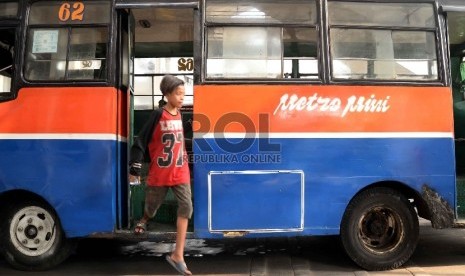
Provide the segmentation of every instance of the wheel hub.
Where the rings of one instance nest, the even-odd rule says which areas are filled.
[[[34,239],[37,235],[38,232],[36,227],[32,225],[29,225],[26,227],[25,234],[28,239]]]
[[[37,206],[29,206],[21,209],[16,212],[13,217],[10,226],[10,238],[12,243],[18,251],[27,256],[38,256],[48,251],[54,243],[56,238],[56,227],[54,217],[46,210]]]
[[[376,237],[379,237],[386,233],[386,231],[389,226],[389,224],[386,217],[378,214],[379,213],[372,213],[374,214],[370,214],[370,216],[365,223],[363,224],[367,226],[367,235],[371,236],[372,235]]]
[[[374,252],[378,252],[379,253],[388,251],[394,249],[399,243],[403,234],[401,232],[401,220],[398,214],[387,208],[383,208],[377,207],[378,208],[373,208],[364,214],[359,223],[359,236],[364,247]]]

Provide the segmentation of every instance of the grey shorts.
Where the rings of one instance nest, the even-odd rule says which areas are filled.
[[[170,186],[171,187],[163,186],[146,186],[145,207],[145,213],[148,217],[153,218],[156,214],[157,211],[163,202],[168,191],[171,188],[177,200],[178,206],[177,212],[177,216],[185,218],[190,219],[192,215],[193,209],[190,184],[180,184],[182,185]]]

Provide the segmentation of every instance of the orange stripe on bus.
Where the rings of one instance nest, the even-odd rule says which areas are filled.
[[[0,103],[0,133],[93,133],[100,134],[117,133],[117,93],[115,88],[107,87],[61,87],[57,88],[48,87],[46,88],[24,88],[19,91],[17,99],[4,103]]]
[[[267,132],[275,133],[298,132],[453,132],[452,98],[450,88],[446,87],[364,86],[339,86],[295,85],[291,86],[277,85],[207,85],[196,87],[194,109],[195,115],[194,130],[204,133],[219,132]],[[245,125],[253,123],[253,129]],[[234,122],[235,118],[242,123]],[[204,118],[209,118],[207,123]]]

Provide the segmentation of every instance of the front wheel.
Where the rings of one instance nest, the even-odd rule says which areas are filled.
[[[379,187],[364,191],[355,197],[349,204],[344,214],[341,225],[341,239],[346,252],[353,261],[363,268],[369,270],[385,270],[397,268],[404,264],[412,255],[417,245],[419,234],[419,230],[418,217],[410,202],[400,193],[392,189]]]
[[[0,244],[2,244],[2,252],[7,262],[17,269],[24,270],[45,270],[57,265],[67,258],[74,248],[74,242],[66,239],[62,230],[58,219],[54,212],[46,205],[37,201],[23,202],[10,207],[4,215],[0,231]]]

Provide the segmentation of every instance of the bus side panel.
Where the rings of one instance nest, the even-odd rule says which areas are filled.
[[[208,219],[209,231],[213,232],[226,231],[271,231],[275,232],[292,231],[303,231],[304,199],[304,176],[302,171],[279,170],[281,171],[248,170],[246,171],[222,171],[210,172],[208,191],[209,191],[208,204]],[[249,197],[253,197],[252,202]]]
[[[252,232],[262,236],[338,234],[341,218],[350,199],[359,191],[368,185],[384,181],[395,181],[409,186],[420,193],[424,184],[435,191],[455,209],[455,181],[451,97],[449,88],[437,87],[276,86],[245,85],[241,86],[220,86],[210,85],[197,87],[195,105],[194,163],[195,232],[198,237],[217,237],[222,230],[220,226],[227,225],[230,232]],[[262,216],[253,216],[258,214],[282,212],[282,207],[277,205],[287,191],[263,184],[259,177],[235,178],[225,178],[220,181],[212,180],[211,174],[231,174],[284,173],[291,171],[302,171],[304,202],[299,201],[299,194],[293,191],[294,196],[284,202],[294,214],[303,205],[303,230],[293,227],[275,229],[273,225],[286,225],[286,221],[267,223]],[[245,220],[235,229],[228,223],[230,219]],[[278,182],[296,183],[294,179],[280,177]],[[267,187],[276,192],[259,192]],[[260,225],[260,229],[254,229],[253,225]],[[257,212],[256,208],[266,208]]]
[[[69,237],[86,235],[93,232],[109,231],[113,229],[114,194],[113,190],[115,178],[115,141],[58,140],[38,139],[28,140],[13,139],[9,140],[0,140],[0,165],[2,172],[0,183],[0,191],[20,189],[30,191],[46,199],[55,209],[60,218],[64,230]]]
[[[233,157],[218,147],[219,139],[208,139],[202,140],[213,148],[213,153],[196,157],[194,180],[195,232],[201,238],[215,237],[215,225],[226,225],[230,228],[218,228],[233,231],[257,231],[256,224],[269,236],[290,235],[314,235],[339,234],[339,225],[348,202],[361,189],[373,183],[384,181],[399,181],[420,192],[423,185],[427,185],[438,192],[452,207],[455,199],[455,179],[453,165],[453,140],[449,138],[412,138],[408,139],[386,138],[377,138],[325,139],[250,139],[254,143],[250,149]],[[281,228],[283,235],[276,231],[276,225],[286,225],[288,219],[300,216],[300,195],[289,189],[282,188],[284,181],[289,185],[296,182],[294,175],[275,177],[276,183],[267,183],[257,178],[228,181],[227,177],[216,183],[209,181],[208,175],[214,172],[222,172],[227,175],[232,172],[241,173],[292,171],[301,170],[304,175],[304,210],[302,216],[304,223],[302,232],[296,232],[297,227]],[[259,143],[281,144],[281,151],[277,153],[259,153]],[[194,152],[201,152],[200,138],[195,140]],[[227,142],[239,144],[244,140],[229,138]],[[284,208],[290,213],[288,217],[281,216]],[[237,221],[236,228],[231,226],[232,221]],[[279,189],[275,194],[270,193],[274,189]],[[292,197],[283,203],[286,196]],[[216,160],[208,157],[216,155]],[[221,190],[217,186],[227,186]]]
[[[116,215],[117,151],[116,90],[112,88],[25,88],[19,91],[18,100],[0,104],[0,191],[25,190],[35,193],[45,199],[57,212],[67,237],[83,236],[96,232],[108,232],[115,228]]]

